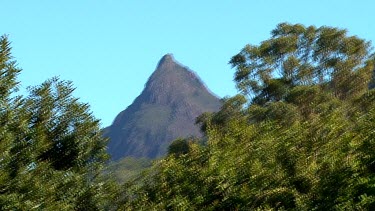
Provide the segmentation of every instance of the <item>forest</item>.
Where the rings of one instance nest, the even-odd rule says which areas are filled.
[[[73,96],[74,87],[71,82],[55,78],[49,79],[40,85],[30,88],[27,96],[18,95],[19,82],[17,78],[21,71],[11,53],[10,38],[4,35],[0,40],[0,210],[375,210],[375,99],[374,81],[375,56],[371,43],[356,36],[349,36],[347,30],[328,26],[317,27],[298,24],[280,23],[271,32],[271,36],[257,45],[247,45],[229,61],[234,71],[234,81],[238,89],[238,95],[222,99],[223,105],[218,112],[201,114],[196,121],[205,135],[202,139],[188,138],[175,140],[168,148],[168,155],[151,163],[145,159],[134,168],[142,171],[127,172],[130,176],[120,182],[116,178],[116,165],[109,165],[106,150],[107,139],[103,137],[99,121],[90,111],[90,106]]]

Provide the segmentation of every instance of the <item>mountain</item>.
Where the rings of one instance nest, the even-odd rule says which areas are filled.
[[[171,54],[166,54],[159,62],[156,69],[148,80],[142,93],[136,98],[132,104],[123,111],[118,114],[111,126],[107,128],[105,133],[110,139],[108,146],[108,151],[114,161],[127,156],[155,158],[165,155],[169,144],[178,137],[201,136],[199,128],[195,123],[195,119],[204,112],[210,112],[219,110],[221,103],[219,99],[209,91],[197,75],[186,67],[178,63]]]

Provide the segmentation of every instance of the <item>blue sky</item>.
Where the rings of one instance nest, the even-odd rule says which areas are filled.
[[[0,34],[8,34],[13,46],[13,55],[23,70],[19,78],[22,83],[21,91],[28,86],[40,84],[46,79],[57,76],[65,80],[72,80],[76,89],[74,95],[90,105],[95,116],[102,120],[102,126],[109,126],[119,112],[125,109],[141,92],[148,78],[154,70],[160,58],[167,53],[173,53],[176,60],[194,70],[214,93],[221,97],[234,95],[236,91],[233,79],[234,70],[228,65],[229,59],[248,43],[257,44],[261,41],[269,38],[270,31],[279,23],[285,22],[319,26],[325,25],[348,29],[349,34],[374,42],[375,38],[375,0],[308,0],[304,1],[298,0],[215,0],[106,0],[66,0],[62,1],[40,0],[1,1],[0,24]]]

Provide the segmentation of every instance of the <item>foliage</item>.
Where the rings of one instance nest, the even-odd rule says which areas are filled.
[[[113,178],[114,177],[116,181],[120,184],[122,184],[130,181],[140,176],[142,172],[149,168],[152,164],[151,160],[147,158],[142,158],[126,157],[118,161],[113,162],[108,165],[105,170],[105,175]]]
[[[215,113],[207,113],[196,119],[205,134],[204,140],[178,139],[170,145],[168,156],[155,162],[153,166],[141,172],[148,163],[141,160],[127,159],[109,167],[116,170],[133,169],[137,176],[127,177],[122,186],[116,187],[109,178],[111,174],[103,174],[103,166],[106,160],[105,143],[98,122],[89,111],[89,107],[72,96],[72,84],[55,78],[31,89],[28,97],[16,96],[18,82],[16,78],[20,70],[12,59],[8,39],[2,36],[0,43],[0,210],[7,210],[192,210],[375,210],[375,92],[370,81],[374,70],[374,56],[371,52],[370,43],[353,36],[348,36],[345,30],[335,28],[294,25],[282,23],[272,33],[272,37],[257,46],[248,45],[229,62],[236,68],[235,80],[241,93],[233,97],[224,99],[221,110]]]
[[[203,144],[179,140],[173,144],[184,148],[183,153],[172,154],[159,161],[141,178],[125,184],[119,203],[121,208],[131,210],[373,210],[375,206],[375,164],[374,132],[375,122],[375,90],[369,90],[368,86],[374,66],[370,53],[370,43],[353,36],[348,37],[345,30],[328,27],[317,28],[313,26],[292,25],[283,23],[277,26],[270,39],[263,42],[258,46],[247,46],[229,62],[236,68],[235,80],[242,94],[225,99],[221,110],[215,113],[206,113],[197,119],[206,135],[207,142]],[[243,94],[249,94],[250,98],[246,98]]]
[[[190,150],[189,145],[189,140],[180,138],[172,142],[168,148],[168,155],[172,155],[179,156],[189,153]]]
[[[11,56],[11,50],[9,42],[6,36],[1,36],[0,41],[0,153],[0,210],[97,210],[111,207],[108,200],[111,196],[111,182],[102,180],[99,174],[107,158],[105,150],[106,140],[102,138],[102,133],[99,127],[99,121],[90,113],[88,105],[79,102],[77,98],[72,97],[73,88],[71,83],[54,78],[40,85],[29,89],[30,95],[26,97],[16,96],[17,78],[20,70]]]
[[[238,54],[233,57],[230,62],[236,69],[235,80],[239,89],[244,93],[255,95],[253,101],[258,104],[263,104],[270,101],[278,101],[284,99],[290,89],[296,86],[318,85],[327,91],[331,91],[337,97],[342,99],[360,95],[364,93],[368,86],[373,68],[373,61],[370,53],[371,47],[370,42],[367,42],[355,36],[347,36],[347,30],[323,26],[319,28],[312,26],[306,27],[302,25],[298,24],[293,25],[285,23],[281,23],[272,32],[272,37],[264,41],[258,46],[248,45]]]

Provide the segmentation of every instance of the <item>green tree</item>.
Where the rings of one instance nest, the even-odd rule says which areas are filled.
[[[369,43],[355,36],[347,36],[347,30],[324,26],[319,28],[312,26],[306,27],[299,24],[294,25],[286,23],[281,23],[272,32],[272,37],[264,41],[258,46],[248,45],[238,54],[233,57],[230,62],[236,69],[235,80],[240,91],[253,97],[254,102],[258,104],[263,104],[267,102],[283,100],[292,87],[301,85],[305,86],[318,85],[326,91],[331,91],[338,98],[343,99],[361,95],[366,91],[372,74],[374,61],[370,53],[371,48]]]
[[[22,100],[18,97],[11,96],[17,89],[18,81],[16,80],[17,76],[21,70],[17,67],[16,62],[12,60],[10,44],[6,36],[1,36],[0,41],[0,119],[1,123],[0,128],[0,148],[1,152],[0,165],[0,202],[6,197],[10,200],[14,200],[12,196],[7,194],[11,184],[11,180],[15,174],[15,170],[9,165],[12,161],[14,157],[12,155],[12,147],[15,138],[16,132],[20,127],[20,121],[18,113],[21,109]]]
[[[190,149],[189,148],[189,141],[188,139],[184,139],[180,138],[173,141],[168,148],[168,155],[173,155],[178,156],[183,155],[188,153]]]
[[[375,109],[375,90],[369,90],[369,84],[374,66],[370,43],[354,36],[348,36],[345,30],[329,27],[308,27],[283,23],[279,25],[272,32],[272,37],[257,46],[248,45],[238,54],[233,57],[230,62],[236,69],[235,79],[241,94],[225,99],[221,110],[215,113],[202,115],[198,120],[205,134],[205,144],[189,143],[189,150],[178,156],[172,154],[156,163],[145,177],[126,184],[127,189],[122,196],[121,207],[130,209],[203,210],[375,210],[375,167],[374,119]]]
[[[29,89],[31,94],[27,97],[17,97],[15,92],[18,83],[16,79],[18,73],[20,72],[10,54],[11,49],[7,37],[3,36],[0,40],[0,119],[1,123],[0,130],[0,210],[96,210],[109,208],[110,204],[111,187],[109,182],[103,180],[100,175],[107,158],[105,149],[106,141],[102,136],[102,132],[99,126],[99,121],[90,113],[88,104],[81,103],[71,94],[74,90],[71,83],[60,80],[56,78],[47,81],[41,85]]]

